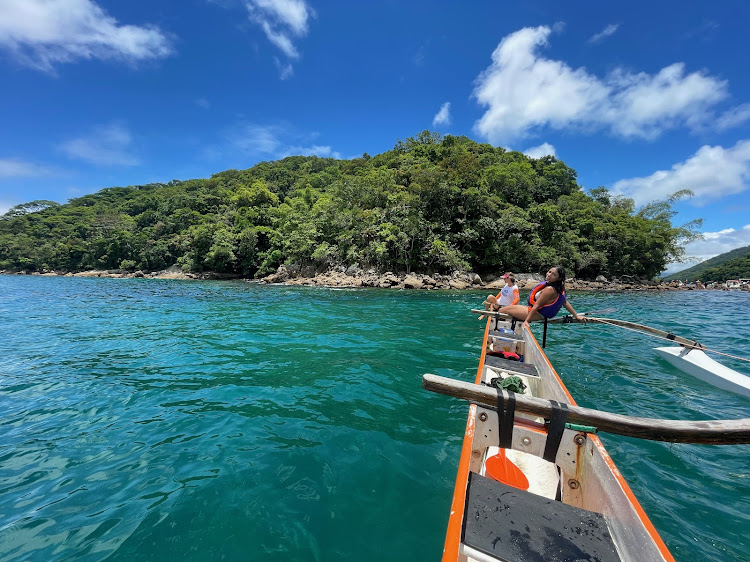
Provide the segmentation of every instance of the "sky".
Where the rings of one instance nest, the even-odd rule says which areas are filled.
[[[253,0],[0,0],[0,214],[17,204],[42,199],[60,202],[105,188],[206,177],[230,168],[246,169],[260,162],[297,154],[349,158],[391,150],[397,142],[427,129],[446,135],[462,135],[537,157],[550,153],[577,171],[579,183],[586,191],[601,186],[643,205],[683,189],[693,190],[694,197],[676,203],[675,226],[701,218],[704,238],[685,247],[693,262],[670,266],[669,272],[750,243],[750,77],[745,60],[750,49],[750,3],[742,1],[514,2]]]

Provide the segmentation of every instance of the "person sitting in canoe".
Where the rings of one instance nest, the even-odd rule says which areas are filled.
[[[526,325],[531,321],[553,318],[563,306],[572,314],[575,319],[585,322],[585,318],[578,315],[566,297],[564,284],[566,275],[565,270],[561,265],[550,268],[545,277],[545,281],[537,285],[531,292],[526,306],[518,304],[501,307],[498,312],[508,314],[520,320]]]
[[[513,305],[519,303],[520,299],[518,287],[515,283],[515,278],[512,273],[508,272],[502,276],[506,284],[497,296],[489,295],[483,303],[485,310],[490,310],[495,311],[504,306]]]

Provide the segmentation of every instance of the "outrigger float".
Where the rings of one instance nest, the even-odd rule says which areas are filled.
[[[731,369],[707,356],[706,351],[726,356],[742,361],[749,361],[747,359],[710,349],[697,341],[688,339],[669,332],[648,326],[618,319],[595,317],[585,313],[586,322],[605,324],[645,334],[679,346],[658,347],[653,349],[660,357],[678,369],[716,387],[750,398],[750,377]],[[563,316],[549,321],[549,323],[564,323],[577,322],[571,316]]]
[[[750,443],[750,419],[732,420],[676,421],[629,417],[578,407],[530,330],[517,325],[504,314],[473,311],[489,316],[475,384],[427,374],[422,377],[425,389],[471,401],[455,485],[442,561],[559,561],[582,560],[619,561],[668,561],[674,559],[598,438],[598,430],[639,438],[673,442],[716,444]],[[505,357],[517,357],[523,361],[510,360]],[[506,386],[520,392],[509,392]]]

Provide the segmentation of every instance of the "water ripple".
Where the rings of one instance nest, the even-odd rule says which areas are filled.
[[[252,559],[329,560],[434,559],[440,556],[467,405],[422,391],[420,377],[425,371],[470,381],[475,374],[481,325],[466,311],[481,299],[480,293],[422,293],[367,290],[344,291],[207,282],[0,277],[0,559],[162,560],[166,557]],[[747,525],[750,476],[741,449],[668,445],[604,436],[607,447],[678,559],[739,559],[750,554]],[[572,326],[551,330],[548,352],[581,405],[627,414],[690,419],[748,416],[748,401],[686,378],[654,356],[650,339],[611,328]],[[699,336],[703,342],[750,356],[747,335],[718,325],[708,311],[726,307],[727,327],[744,321],[735,311],[747,309],[733,294],[718,294],[716,303],[681,293],[673,295],[573,295],[577,309],[618,307],[625,318]]]

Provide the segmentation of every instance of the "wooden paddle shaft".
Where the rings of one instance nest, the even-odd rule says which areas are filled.
[[[731,420],[712,420],[698,421],[653,419],[627,416],[568,405],[568,422],[594,426],[597,430],[642,439],[680,443],[691,443],[720,445],[733,444],[750,444],[750,418]],[[431,374],[424,374],[422,384],[426,390],[466,400],[487,407],[497,407],[498,399],[498,392],[503,392],[507,401],[510,393],[487,386],[477,385]],[[553,408],[549,400],[515,394],[515,411],[549,418]]]

